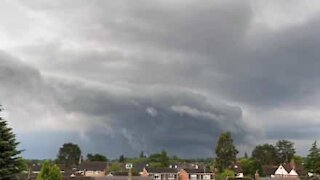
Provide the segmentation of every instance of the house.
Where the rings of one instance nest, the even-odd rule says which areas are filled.
[[[289,174],[285,168],[281,165],[279,165],[279,166],[275,172],[274,175],[276,178],[287,178]]]
[[[244,177],[243,173],[243,169],[240,163],[240,162],[235,161],[231,166],[231,170],[234,172],[236,177],[242,178]]]
[[[301,164],[298,164],[294,163],[294,161],[291,161],[293,162],[284,165],[283,166],[287,171],[288,173],[289,171],[289,176],[292,177],[292,176],[296,176],[295,173],[299,176],[305,175],[307,174],[304,168]],[[291,175],[290,173],[291,171]],[[295,171],[292,171],[293,170]]]
[[[178,173],[179,173],[178,169],[174,168],[151,168],[145,167],[141,173],[140,173],[142,177],[148,177],[150,176],[154,178],[155,179],[162,179],[171,180],[178,179]]]
[[[184,180],[207,180],[214,179],[214,173],[213,173],[208,169],[203,168],[199,169],[200,168],[196,169],[181,169],[179,172],[179,179]]]
[[[81,163],[77,169],[78,169],[77,173],[80,174],[84,175],[82,176],[93,177],[102,177],[106,175],[107,162],[93,162],[87,161],[82,163]]]
[[[306,173],[303,166],[300,164],[295,164],[293,161],[290,163],[277,166],[271,165],[267,165],[262,167],[265,175],[270,177],[277,178],[297,178],[295,179],[299,178],[300,175],[305,175]]]
[[[296,165],[288,164],[286,165],[279,165],[279,166],[271,177],[280,178],[286,178],[297,179],[299,178],[299,174],[297,169],[296,171],[297,166]],[[303,173],[302,168],[299,168],[299,172],[302,173]]]

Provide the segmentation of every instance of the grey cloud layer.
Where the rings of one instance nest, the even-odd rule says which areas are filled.
[[[38,106],[46,115],[30,121],[35,124],[40,121],[39,129],[44,127],[48,120],[52,130],[65,129],[73,132],[77,129],[85,136],[92,136],[92,128],[108,139],[127,141],[132,149],[138,152],[143,149],[151,151],[167,148],[173,153],[195,156],[205,150],[204,156],[210,155],[215,139],[221,131],[228,130],[234,132],[238,145],[253,146],[257,137],[275,140],[284,138],[295,139],[319,138],[319,133],[297,123],[290,123],[292,111],[318,107],[319,74],[318,45],[319,17],[315,16],[303,22],[276,30],[256,21],[258,15],[251,1],[236,2],[232,1],[176,1],[124,1],[56,1],[52,2],[34,1],[17,1],[19,5],[35,14],[28,20],[39,16],[46,19],[53,29],[46,29],[48,34],[23,43],[8,51],[21,59],[24,64],[5,55],[0,58],[0,80],[7,86],[0,88],[1,96],[10,107],[22,107],[22,101],[15,103],[13,96],[36,103],[33,107],[20,109],[30,117],[37,113]],[[298,117],[294,118],[296,122],[303,121],[314,125],[314,119],[302,112]],[[18,113],[12,117],[16,127],[22,115]],[[286,129],[301,128],[300,133],[294,134]],[[186,153],[179,146],[194,149]],[[275,127],[280,120],[282,127]],[[123,144],[113,148],[124,148]],[[75,123],[79,128],[72,128]],[[310,113],[317,114],[314,109]],[[280,113],[273,110],[278,108]]]
[[[83,121],[77,123],[71,124],[77,133],[77,126],[88,126],[84,130],[89,139],[93,130],[97,133],[107,137],[105,139],[115,138],[114,142],[122,138],[127,140],[128,145],[127,149],[131,149],[135,152],[142,150],[152,152],[166,148],[172,153],[187,156],[208,156],[212,155],[212,145],[216,138],[222,131],[229,130],[235,134],[238,143],[247,143],[254,135],[242,120],[241,109],[236,107],[227,106],[220,103],[209,103],[204,95],[193,93],[188,90],[177,88],[157,86],[153,87],[126,87],[128,88],[99,84],[91,84],[84,81],[69,81],[51,77],[43,79],[48,82],[41,85],[48,89],[45,95],[53,98],[57,106],[62,107],[66,116],[69,114],[78,114],[77,118],[83,118]],[[18,76],[22,72],[25,76],[21,76],[17,79],[22,82],[30,82],[34,77],[34,73],[38,79],[36,82],[40,83],[42,78],[31,67],[15,68],[23,65],[23,63],[12,59],[8,59],[5,55],[0,61],[2,63],[10,61],[12,65],[2,66],[4,72],[12,72],[10,73],[2,74],[2,78]],[[17,83],[18,89],[23,89],[27,93],[12,93],[10,90],[14,84],[1,90],[7,90],[8,96],[13,95],[19,96],[16,98],[22,98],[30,96],[37,97],[37,93],[32,93],[32,88],[37,89],[41,88],[41,86],[32,86],[30,91],[30,83]],[[9,112],[16,112],[13,108],[23,103],[21,102],[10,106]],[[34,120],[41,120],[36,118],[30,119],[24,119],[25,123],[34,123]],[[18,124],[22,120],[13,116],[11,120]],[[66,119],[56,119],[58,125],[65,123]],[[50,111],[50,107],[45,100],[42,105]],[[47,129],[43,125],[38,132]],[[3,103],[6,104],[11,102],[11,98]],[[34,107],[33,111],[40,110],[38,107]],[[106,143],[107,148],[112,149],[120,147],[108,147]],[[191,149],[186,153],[185,148]],[[37,99],[29,100],[35,102]],[[28,108],[28,102],[25,102]],[[19,116],[19,110],[16,115]]]

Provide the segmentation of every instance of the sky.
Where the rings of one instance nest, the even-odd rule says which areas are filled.
[[[57,0],[53,1],[33,0],[2,0],[0,8],[0,102],[6,110],[2,114],[16,134],[25,158],[55,158],[62,143],[71,142],[79,145],[83,153],[100,153],[114,159],[122,154],[129,156],[137,156],[142,151],[149,154],[165,149],[170,154],[186,158],[203,157],[214,157],[214,149],[219,134],[226,131],[231,131],[240,157],[246,152],[250,153],[256,145],[266,143],[274,144],[278,140],[286,139],[294,142],[298,155],[306,155],[313,141],[320,139],[320,59],[320,2],[316,0],[305,1],[301,0],[245,0],[241,1],[223,0],[163,0],[159,1],[141,0]]]

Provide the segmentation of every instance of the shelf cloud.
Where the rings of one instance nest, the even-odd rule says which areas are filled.
[[[0,81],[0,102],[5,108],[3,115],[16,132],[25,156],[31,158],[46,158],[55,156],[59,147],[66,141],[78,142],[85,153],[99,152],[111,157],[118,157],[120,152],[132,156],[136,155],[141,151],[151,153],[165,149],[171,154],[186,157],[214,157],[214,146],[217,138],[221,132],[231,131],[241,153],[250,152],[256,144],[284,139],[295,141],[298,153],[305,154],[308,150],[304,148],[320,137],[317,125],[320,82],[319,40],[320,3],[314,1],[290,3],[286,1],[202,1],[151,1],[145,0],[131,1],[127,0],[105,1],[62,1],[44,2],[36,0],[26,1],[5,1],[0,8]],[[53,143],[45,143],[43,148],[48,153],[40,153],[38,143],[48,139]]]

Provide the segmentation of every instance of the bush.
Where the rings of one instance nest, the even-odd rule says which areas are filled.
[[[235,174],[232,170],[226,169],[222,172],[223,173],[217,174],[215,179],[218,180],[226,180],[227,177],[235,177]]]
[[[40,172],[37,177],[36,180],[61,180],[63,179],[62,176],[60,169],[57,165],[49,165],[51,164],[47,161],[45,161],[42,166]]]

